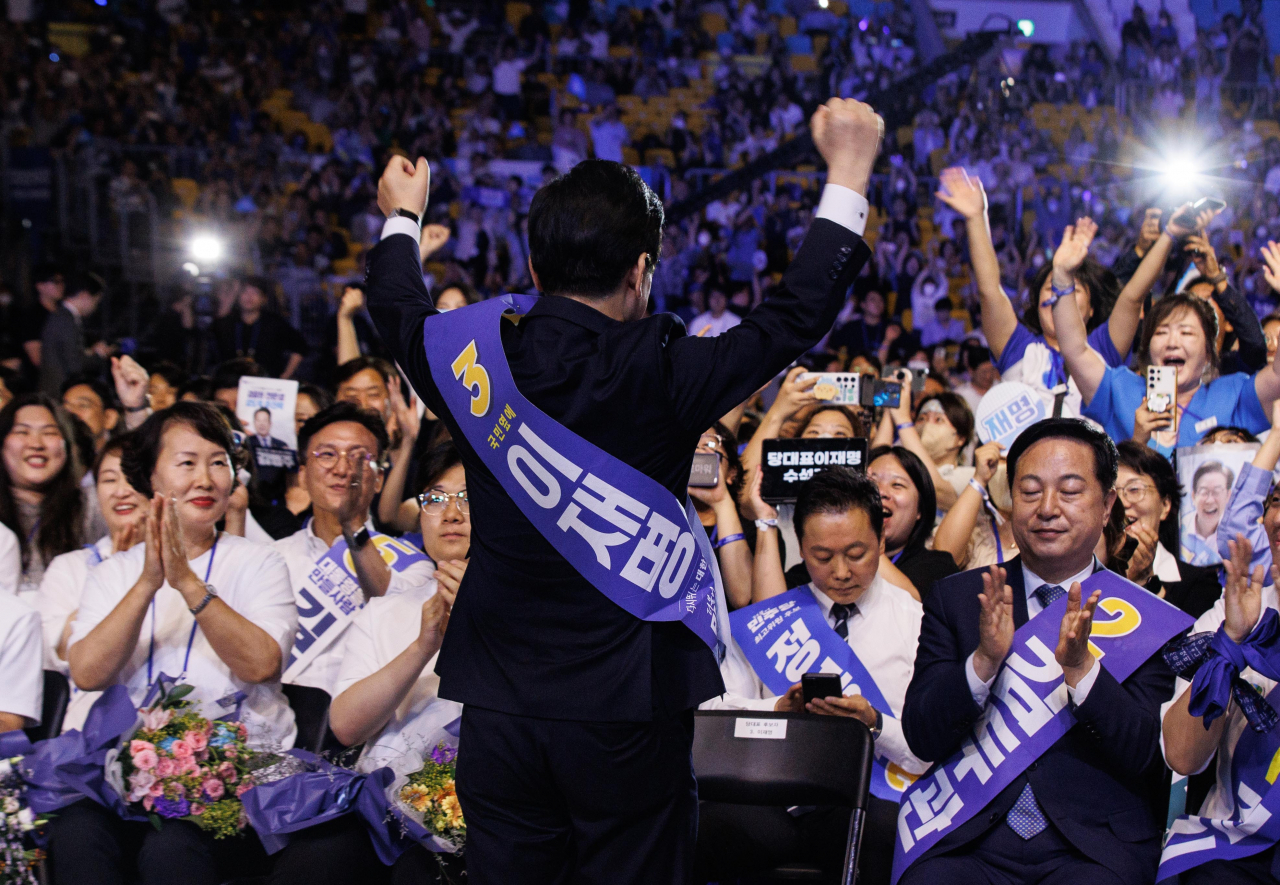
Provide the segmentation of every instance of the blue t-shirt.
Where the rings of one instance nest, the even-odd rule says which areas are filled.
[[[1237,426],[1256,434],[1270,428],[1270,423],[1256,393],[1253,374],[1237,373],[1218,378],[1200,387],[1190,403],[1180,414],[1177,447],[1195,446],[1206,431],[1219,426]],[[1145,379],[1129,369],[1108,366],[1094,398],[1083,411],[1083,415],[1099,423],[1113,440],[1120,441],[1132,438],[1135,424],[1135,414],[1146,395]],[[1153,438],[1148,445],[1167,456],[1173,453],[1171,448],[1158,445]]]
[[[1059,352],[1048,345],[1043,335],[1038,335],[1019,322],[996,362],[1002,381],[1018,381],[1038,389],[1051,390],[1064,381],[1068,381],[1068,393],[1064,403],[1063,415],[1074,416],[1081,414],[1082,404],[1081,395],[1075,381],[1067,379],[1064,360]],[[1124,366],[1129,354],[1120,354],[1113,344],[1109,332],[1109,321],[1105,321],[1088,335],[1089,346],[1099,354],[1108,366]]]

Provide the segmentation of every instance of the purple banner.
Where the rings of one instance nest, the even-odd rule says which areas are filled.
[[[729,618],[732,634],[758,677],[775,695],[782,696],[807,673],[832,673],[840,676],[844,696],[860,695],[885,717],[896,718],[892,708],[848,642],[835,632],[809,587],[804,586],[730,613]],[[915,778],[877,755],[873,761],[872,794],[887,801],[899,803],[904,788]]]
[[[937,764],[905,791],[899,814],[892,880],[895,884],[907,868],[946,835],[981,811],[1075,724],[1062,669],[1054,655],[1067,602],[1063,597],[1015,632],[1010,653],[999,671],[982,715],[958,752],[943,763]],[[1081,585],[1086,597],[1098,588],[1102,593],[1092,627],[1090,650],[1116,681],[1124,681],[1173,637],[1190,627],[1194,620],[1159,597],[1109,571],[1098,571]]]
[[[1237,860],[1263,851],[1280,841],[1280,789],[1274,786],[1280,767],[1280,729],[1261,734],[1246,726],[1232,754],[1232,787],[1235,791],[1234,801],[1235,813],[1228,821],[1194,816],[1183,816],[1174,821],[1167,834],[1156,882],[1162,882],[1198,865],[1214,860]],[[1280,687],[1267,694],[1266,701],[1275,709],[1280,699]]]
[[[586,441],[534,407],[516,388],[502,347],[500,325],[504,315],[516,320],[537,302],[534,296],[509,295],[429,317],[424,323],[426,353],[434,381],[464,436],[528,520],[579,573],[621,608],[646,621],[681,621],[722,658],[723,650],[718,634],[714,572],[696,533],[706,534],[670,491],[656,481]]]

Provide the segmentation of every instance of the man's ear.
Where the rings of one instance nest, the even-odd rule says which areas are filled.
[[[540,293],[545,294],[542,285],[536,272],[533,267],[531,257],[527,259],[528,270],[535,287]]]

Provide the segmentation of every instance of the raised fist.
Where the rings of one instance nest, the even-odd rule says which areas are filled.
[[[426,159],[419,157],[416,166],[403,156],[395,155],[390,159],[378,184],[378,205],[383,214],[389,216],[397,209],[406,209],[421,217],[425,214],[430,184],[430,171]]]
[[[869,105],[852,99],[833,98],[817,109],[811,120],[811,131],[818,150],[828,165],[828,182],[845,186],[865,195],[871,172],[879,152],[884,132],[884,122]]]

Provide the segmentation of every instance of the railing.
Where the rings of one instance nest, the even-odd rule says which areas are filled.
[[[1274,113],[1275,89],[1270,82],[1261,82],[1254,84],[1219,82],[1213,87],[1217,92],[1211,107],[1206,109],[1216,115],[1223,106],[1233,106],[1239,115],[1251,118],[1271,117]],[[1117,81],[1115,88],[1115,102],[1117,113],[1123,116],[1145,116],[1154,113],[1153,107],[1163,85],[1146,78],[1130,78]],[[1197,101],[1194,85],[1176,81],[1175,87],[1187,98],[1183,113],[1194,112]]]

